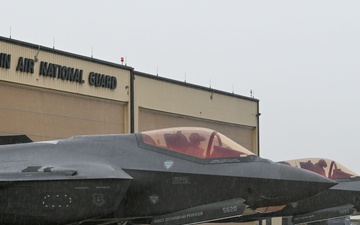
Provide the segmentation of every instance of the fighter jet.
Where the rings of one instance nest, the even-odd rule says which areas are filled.
[[[349,216],[357,214],[360,210],[360,177],[354,172],[339,163],[329,159],[317,158],[305,158],[303,159],[292,160],[280,162],[283,164],[287,164],[297,168],[300,168],[314,172],[328,178],[332,179],[338,183],[338,184],[320,193],[309,198],[286,205],[287,206],[278,211],[270,213],[260,213],[242,217],[237,219],[233,218],[232,222],[239,221],[250,221],[273,217],[290,217],[293,224],[313,223],[336,218],[345,218]]]
[[[0,146],[0,224],[108,224],[116,222],[147,223],[157,225],[198,223],[247,214],[260,207],[282,205],[309,197],[334,185],[335,182],[317,174],[304,170],[277,163],[258,157],[245,148],[218,132],[209,129],[184,127],[156,130],[131,134],[79,136],[62,140],[6,145]]]
[[[301,159],[288,161],[284,162],[296,167],[305,169],[319,174],[325,177],[332,179],[338,183],[338,184],[327,190],[307,199],[300,201],[296,204],[291,204],[283,209],[282,213],[292,216],[292,220],[294,224],[303,223],[307,223],[352,215],[360,210],[360,177],[354,172],[334,160],[315,158],[310,158],[308,159]]]

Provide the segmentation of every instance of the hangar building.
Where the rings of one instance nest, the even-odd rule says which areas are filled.
[[[137,71],[131,67],[62,51],[55,49],[8,38],[0,37],[0,116],[1,122],[0,135],[26,134],[35,141],[67,138],[76,135],[120,133],[127,133],[167,127],[182,126],[198,126],[212,128],[228,136],[255,153],[259,155],[259,100],[252,98],[170,79]]]

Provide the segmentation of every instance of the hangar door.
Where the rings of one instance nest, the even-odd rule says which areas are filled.
[[[42,89],[33,88],[25,86],[5,84],[0,83],[0,116],[1,122],[0,135],[19,134],[26,134],[34,141],[57,139],[66,138],[76,135],[95,134],[118,133],[124,133],[124,111],[126,104],[119,102],[96,98]]]
[[[248,149],[252,151],[256,154],[257,153],[256,146],[256,128],[254,127],[245,126],[216,121],[208,120],[200,118],[192,117],[170,113],[160,112],[159,111],[142,108],[139,108],[139,131],[143,131],[162,128],[191,126],[192,127],[203,127],[213,129],[227,136],[243,146]]]

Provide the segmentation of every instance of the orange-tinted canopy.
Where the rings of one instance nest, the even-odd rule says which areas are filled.
[[[255,154],[224,135],[214,130],[203,128],[183,127],[171,128],[142,132],[141,131],[142,138],[144,143],[172,151],[181,153],[199,158],[225,158],[244,157]]]
[[[295,167],[301,168],[312,171],[319,174],[329,178],[334,179],[349,178],[358,176],[358,175],[339,163],[332,160],[321,158],[305,158],[303,159],[299,159],[280,162],[283,163],[288,164]]]

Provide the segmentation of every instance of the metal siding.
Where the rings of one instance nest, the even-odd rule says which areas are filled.
[[[29,88],[24,86],[0,83],[0,119],[2,122],[0,129],[0,134],[25,134],[35,141],[56,139],[67,138],[75,135],[117,133],[124,133],[126,130],[125,124],[126,116],[126,103],[64,93],[34,88]]]
[[[138,76],[136,76],[135,83],[135,109],[141,107],[155,110],[211,120],[220,121],[228,123],[239,124],[246,126],[257,127],[257,113],[258,107],[257,102],[212,92],[211,89],[207,90],[199,90],[195,88],[187,87]]]

